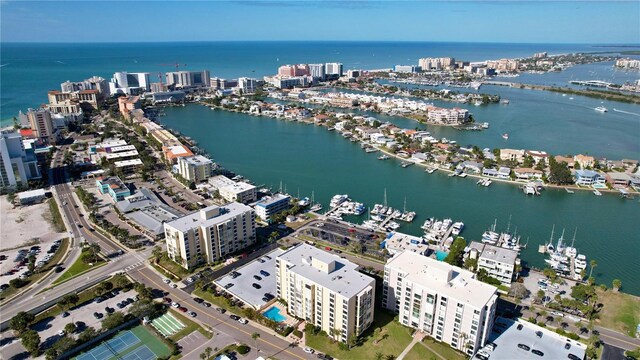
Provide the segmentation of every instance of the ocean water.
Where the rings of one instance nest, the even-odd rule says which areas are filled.
[[[479,61],[498,58],[529,56],[536,52],[546,51],[551,54],[611,50],[616,48],[604,48],[581,44],[514,44],[419,42],[187,42],[183,43],[95,44],[40,44],[0,43],[0,125],[6,126],[18,112],[47,102],[46,91],[57,88],[66,80],[79,81],[97,74],[109,80],[115,71],[150,72],[154,81],[158,73],[175,70],[174,63],[185,65],[183,69],[194,70],[208,69],[212,76],[231,78],[242,76],[260,77],[275,73],[280,65],[291,63],[343,62],[345,69],[367,69],[390,68],[397,64],[417,64],[418,58],[433,56],[452,56],[460,60]]]

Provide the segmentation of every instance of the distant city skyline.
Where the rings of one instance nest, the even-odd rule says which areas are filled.
[[[360,41],[429,41],[452,42],[542,43],[640,44],[640,2],[552,1],[546,2],[506,1],[396,2],[370,1],[278,1],[266,0],[221,2],[89,1],[82,2],[36,1],[4,1],[0,2],[1,38],[3,42],[119,42],[206,41],[332,41],[337,40]]]

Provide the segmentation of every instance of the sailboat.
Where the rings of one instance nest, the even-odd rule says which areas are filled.
[[[567,256],[575,258],[577,255],[577,249],[574,247],[575,239],[577,231],[577,227],[576,227],[572,241],[571,246],[566,248],[565,251],[565,253]]]
[[[314,191],[312,191],[311,205],[310,211],[315,212],[320,211],[322,208],[322,204],[318,203],[314,203]]]

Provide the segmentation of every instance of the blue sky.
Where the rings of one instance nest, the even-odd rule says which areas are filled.
[[[283,1],[265,0],[243,1],[198,1],[194,2],[170,1],[22,1],[0,0],[0,20],[1,40],[11,42],[119,42],[249,40],[365,40],[494,42],[561,43],[640,43],[640,1],[455,1],[444,2],[430,1],[389,2],[385,1]]]

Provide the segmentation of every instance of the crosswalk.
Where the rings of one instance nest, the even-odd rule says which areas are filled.
[[[129,272],[139,267],[144,265],[144,261],[140,261],[138,262],[128,266],[123,269],[125,272]]]

